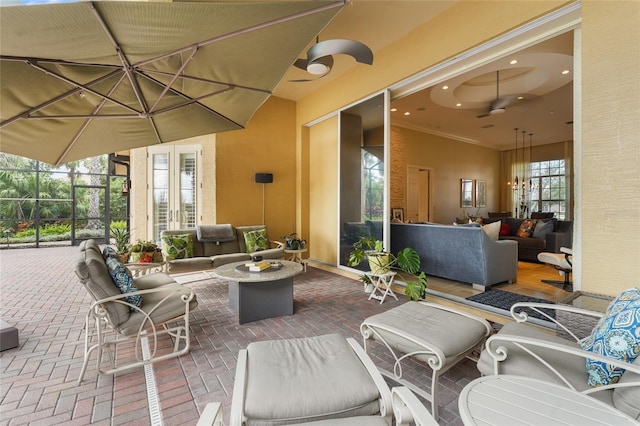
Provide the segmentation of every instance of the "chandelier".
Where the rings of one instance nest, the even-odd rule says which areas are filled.
[[[536,189],[531,176],[530,177],[531,170],[525,158],[526,144],[525,136],[527,132],[526,130],[521,130],[522,140],[522,147],[519,151],[518,136],[519,128],[515,128],[515,151],[513,172],[515,175],[512,181],[507,183],[513,189],[515,210],[515,217],[524,218],[528,216],[529,210],[529,202],[531,198],[531,192]],[[529,133],[529,145],[528,149],[529,159],[529,164],[531,159],[531,150],[533,133]],[[519,163],[520,153],[522,156],[522,161]]]

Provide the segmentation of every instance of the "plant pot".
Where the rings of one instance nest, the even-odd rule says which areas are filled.
[[[387,253],[368,253],[367,256],[371,272],[375,275],[381,275],[389,272],[390,268],[389,263],[390,255]]]
[[[368,294],[373,292],[374,286],[372,283],[367,283],[369,284],[364,284],[364,292]]]
[[[131,261],[134,263],[149,263],[153,262],[155,251],[151,251],[153,252],[132,252],[131,255]]]

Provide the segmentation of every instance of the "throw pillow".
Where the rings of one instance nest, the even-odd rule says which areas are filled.
[[[554,228],[554,222],[550,220],[546,221],[539,221],[535,226],[532,236],[534,238],[545,239],[547,233],[552,232]]]
[[[194,258],[193,239],[192,234],[181,234],[177,235],[162,235],[162,249],[165,255],[166,260],[168,261],[176,259]]]
[[[133,279],[129,272],[119,259],[111,257],[106,259],[107,267],[114,283],[119,289],[122,294],[124,294],[138,291],[138,290],[133,283]],[[134,295],[125,297],[125,301],[137,307],[141,307],[142,300],[141,295]],[[136,310],[130,306],[131,312]]]
[[[516,233],[516,236],[523,238],[529,238],[532,234],[537,221],[529,219],[528,219],[524,219]]]
[[[102,254],[105,261],[109,258],[115,258],[119,260],[120,256],[116,250],[109,246],[106,246],[103,250]]]
[[[582,348],[597,354],[626,362],[633,363],[640,353],[640,335],[638,331],[640,327],[640,288],[631,288],[620,293],[609,305],[604,315],[599,321],[589,337],[581,343]],[[610,384],[617,383],[625,370],[599,361],[587,360],[586,364],[588,376],[588,384],[593,387]]]
[[[498,221],[482,226],[482,229],[485,231],[492,241],[498,241],[501,228],[501,224],[502,225],[500,221]]]
[[[244,236],[246,247],[247,253],[252,253],[258,251],[265,250],[269,248],[269,242],[268,242],[266,229],[257,230],[244,232]]]
[[[502,236],[510,236],[511,234],[511,229],[510,225],[506,224],[507,223],[502,223],[500,229],[499,235]]]

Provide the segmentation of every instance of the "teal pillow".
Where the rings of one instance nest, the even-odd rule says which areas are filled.
[[[252,253],[258,251],[265,250],[269,248],[269,242],[268,242],[266,229],[262,228],[264,229],[244,232],[244,236],[246,248],[247,253]]]
[[[162,243],[162,249],[165,255],[166,260],[168,261],[176,259],[182,259],[194,257],[193,240],[192,234],[179,234],[177,235],[164,235],[161,237]]]
[[[138,290],[133,283],[133,279],[126,268],[119,259],[112,257],[108,257],[106,260],[107,267],[114,283],[119,289],[122,294],[137,292]],[[141,295],[134,295],[125,297],[125,301],[137,307],[141,307],[142,300]],[[135,311],[135,308],[130,307],[130,311]]]
[[[589,337],[582,342],[582,348],[597,354],[626,362],[633,363],[640,353],[640,288],[631,288],[620,293],[609,305],[605,314],[599,321]],[[588,384],[593,387],[610,384],[617,383],[625,370],[599,361],[587,360]]]

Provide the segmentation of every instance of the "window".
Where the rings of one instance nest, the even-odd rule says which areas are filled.
[[[530,172],[532,188],[530,195],[530,203],[529,207],[531,212],[539,211],[546,212],[554,212],[556,217],[560,220],[564,220],[566,216],[566,204],[567,192],[565,162],[564,160],[553,160],[549,161],[536,162],[530,164]]]
[[[362,152],[362,167],[363,175],[362,182],[363,188],[362,193],[363,201],[361,205],[363,206],[362,217],[363,220],[383,220],[383,216],[384,206],[383,202],[384,194],[384,165],[382,161],[373,154],[363,149]]]

